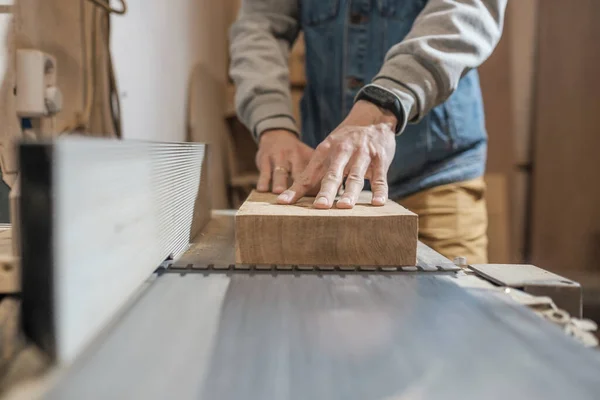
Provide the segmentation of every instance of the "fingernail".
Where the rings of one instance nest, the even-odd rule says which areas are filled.
[[[376,197],[372,200],[374,200],[374,202],[378,203],[383,204],[387,201],[386,200],[384,197]]]
[[[291,196],[289,192],[284,192],[278,196],[278,200],[281,201],[286,202],[290,200]]]
[[[284,187],[278,186],[273,188],[273,192],[276,194],[282,193],[285,189]]]
[[[321,197],[317,199],[314,204],[317,205],[321,205],[326,206],[328,205],[328,201],[327,198],[323,197]]]
[[[351,205],[351,203],[350,199],[346,198],[341,198],[338,202],[338,204],[349,205]]]

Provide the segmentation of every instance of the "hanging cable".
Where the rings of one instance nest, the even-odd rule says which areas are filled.
[[[67,124],[68,125],[60,130],[60,134],[68,134],[78,130],[86,131],[90,120],[94,100],[96,79],[96,69],[95,67],[97,55],[96,35],[97,29],[97,9],[93,8],[91,13],[92,21],[90,39],[91,48],[88,50],[87,41],[87,23],[85,14],[83,14],[82,25],[83,34],[82,39],[82,50],[84,57],[82,61],[83,65],[84,83],[83,92],[84,94],[83,109],[81,113],[77,113],[74,120]]]
[[[108,61],[109,87],[109,104],[112,120],[114,130],[117,138],[122,138],[121,106],[120,101],[120,97],[117,84],[113,59],[110,46],[111,26],[111,22],[108,14],[104,26],[103,37],[105,41],[105,48],[107,53]]]
[[[86,24],[86,15],[82,7],[82,42],[84,85],[84,92],[83,108],[82,112],[77,114],[75,120],[60,130],[60,134],[72,133],[73,130],[87,130],[91,115],[94,101],[97,70],[95,66],[98,55],[97,33],[100,33],[102,44],[107,52],[108,64],[109,92],[109,105],[112,121],[116,136],[122,138],[122,130],[119,94],[117,88],[114,65],[110,48],[110,13],[122,14],[127,11],[127,6],[124,0],[121,0],[123,6],[123,10],[110,11],[107,0],[86,0],[99,6],[106,11],[104,21],[97,21],[98,17],[95,7],[92,11],[91,16],[91,47],[89,50],[87,45]]]
[[[109,5],[109,1],[97,0],[87,0],[100,7],[102,8],[109,13],[112,13],[122,15],[126,13],[127,11],[127,5],[126,0],[118,0],[121,4],[121,9],[117,9],[113,8]]]

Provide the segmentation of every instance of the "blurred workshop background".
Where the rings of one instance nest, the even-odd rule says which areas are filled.
[[[16,178],[16,159],[13,148],[15,139],[32,134],[26,121],[16,117],[16,49],[37,49],[56,57],[57,86],[63,94],[63,110],[52,118],[42,118],[38,139],[76,130],[91,135],[170,141],[198,141],[211,143],[211,183],[214,208],[238,207],[256,182],[257,172],[254,162],[256,145],[236,117],[233,102],[234,89],[228,75],[228,28],[236,16],[240,0],[171,0],[167,1],[129,0],[126,14],[118,15],[118,1],[112,11],[96,5],[102,0],[0,0],[0,30],[4,47],[0,53],[0,117],[1,161],[3,184],[0,188],[0,222],[8,222],[8,192]],[[600,156],[596,155],[600,148],[600,26],[597,22],[600,6],[598,0],[521,0],[509,2],[504,36],[497,50],[481,69],[490,145],[487,173],[489,215],[490,261],[497,263],[532,263],[583,283],[587,316],[600,306]],[[290,57],[290,77],[296,112],[305,85],[303,40],[299,38]]]

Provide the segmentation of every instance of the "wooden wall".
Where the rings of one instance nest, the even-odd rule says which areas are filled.
[[[215,207],[228,207],[226,179],[218,174],[226,173],[223,138],[228,134],[224,121],[227,54],[227,32],[230,16],[230,1],[196,0],[173,0],[149,4],[144,0],[128,0],[128,12],[124,15],[112,15],[111,43],[122,107],[123,137],[130,139],[177,141],[192,140],[213,143],[212,169],[215,173],[211,192]],[[89,83],[93,85],[93,100],[89,122],[81,132],[96,136],[112,136],[114,132],[112,125],[108,92],[108,44],[100,29],[105,13],[88,0],[15,0],[14,15],[2,15],[0,22],[3,46],[0,50],[2,84],[0,90],[0,161],[5,182],[12,184],[16,175],[17,164],[13,149],[14,143],[21,135],[20,124],[14,110],[15,51],[18,47],[39,49],[55,56],[58,64],[58,85],[63,94],[64,108],[55,118],[43,121],[42,133],[52,136],[73,125],[84,113]],[[92,56],[92,41],[95,41],[96,57]]]
[[[539,5],[539,43],[535,121],[532,226],[531,239],[532,261],[541,266],[582,281],[584,287],[600,286],[597,278],[600,273],[600,178],[600,39],[600,25],[597,20],[600,13],[600,3],[596,0],[578,0],[574,2],[566,2],[562,0],[542,0]]]
[[[536,70],[537,28],[538,0],[520,0],[509,4],[508,28],[513,32],[510,38],[511,44],[511,62],[513,121],[514,155],[515,169],[510,194],[512,209],[510,221],[512,225],[510,232],[513,255],[512,262],[524,262],[527,255],[526,241],[528,218],[528,206],[530,191],[532,157],[531,152],[531,139],[533,135],[534,91]]]
[[[16,48],[31,48],[40,50],[53,55],[58,62],[57,84],[63,93],[63,111],[53,118],[42,120],[41,136],[51,136],[74,124],[85,113],[86,99],[86,83],[94,81],[90,117],[87,124],[90,131],[98,135],[110,136],[114,134],[110,117],[107,88],[108,84],[107,66],[108,62],[106,47],[102,42],[99,28],[94,30],[96,34],[92,34],[93,19],[99,27],[102,19],[101,13],[94,13],[95,7],[90,2],[82,0],[14,0],[13,14],[2,16],[3,32],[0,55],[5,67],[2,72],[0,91],[0,162],[5,183],[12,185],[16,177],[17,164],[13,145],[21,136],[20,123],[16,115],[14,91],[16,82],[15,67]],[[96,56],[92,57],[92,41],[96,44]],[[91,69],[86,73],[83,68],[94,65],[93,78]]]
[[[514,134],[512,73],[511,69],[512,55],[511,40],[513,33],[511,26],[511,15],[507,13],[505,28],[500,42],[491,56],[479,69],[485,109],[486,125],[488,133],[488,158],[486,172],[488,219],[488,235],[489,239],[488,254],[490,262],[501,263],[509,262],[513,257],[513,250],[509,236],[512,222],[510,218],[512,207],[509,192],[514,180]]]
[[[519,263],[525,261],[526,253],[527,212],[530,178],[532,124],[535,72],[535,54],[537,43],[537,14],[538,0],[521,0],[517,2],[510,2],[507,9],[503,37],[490,59],[480,69],[482,88],[485,103],[486,121],[489,137],[487,173],[486,180],[488,187],[487,199],[488,203],[489,228],[488,233],[490,239],[489,250],[490,262]]]

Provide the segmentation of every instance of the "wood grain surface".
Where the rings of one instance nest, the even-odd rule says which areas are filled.
[[[376,207],[369,205],[371,194],[367,192],[362,193],[356,206],[350,210],[337,209],[321,210],[312,207],[314,198],[304,198],[294,205],[278,205],[274,194],[253,192],[236,214],[236,262],[244,264],[366,265],[415,265],[418,227],[418,216],[390,200],[384,207]]]
[[[235,258],[233,250],[234,244],[234,219],[235,211],[231,210],[213,210],[211,219],[202,232],[195,237],[190,247],[182,257],[176,261],[180,264],[216,264],[227,265],[235,263]]]
[[[600,108],[598,98],[600,91],[600,25],[597,20],[600,13],[600,2],[593,0],[584,0],[574,3],[557,0],[539,1],[540,38],[538,60],[536,118],[535,122],[534,147],[533,192],[530,263],[574,279],[581,279],[585,289],[592,289],[597,281],[585,275],[600,274],[599,262],[600,254],[600,187],[599,183],[600,159],[598,152],[600,145]],[[600,299],[600,287],[596,286],[594,298]]]

